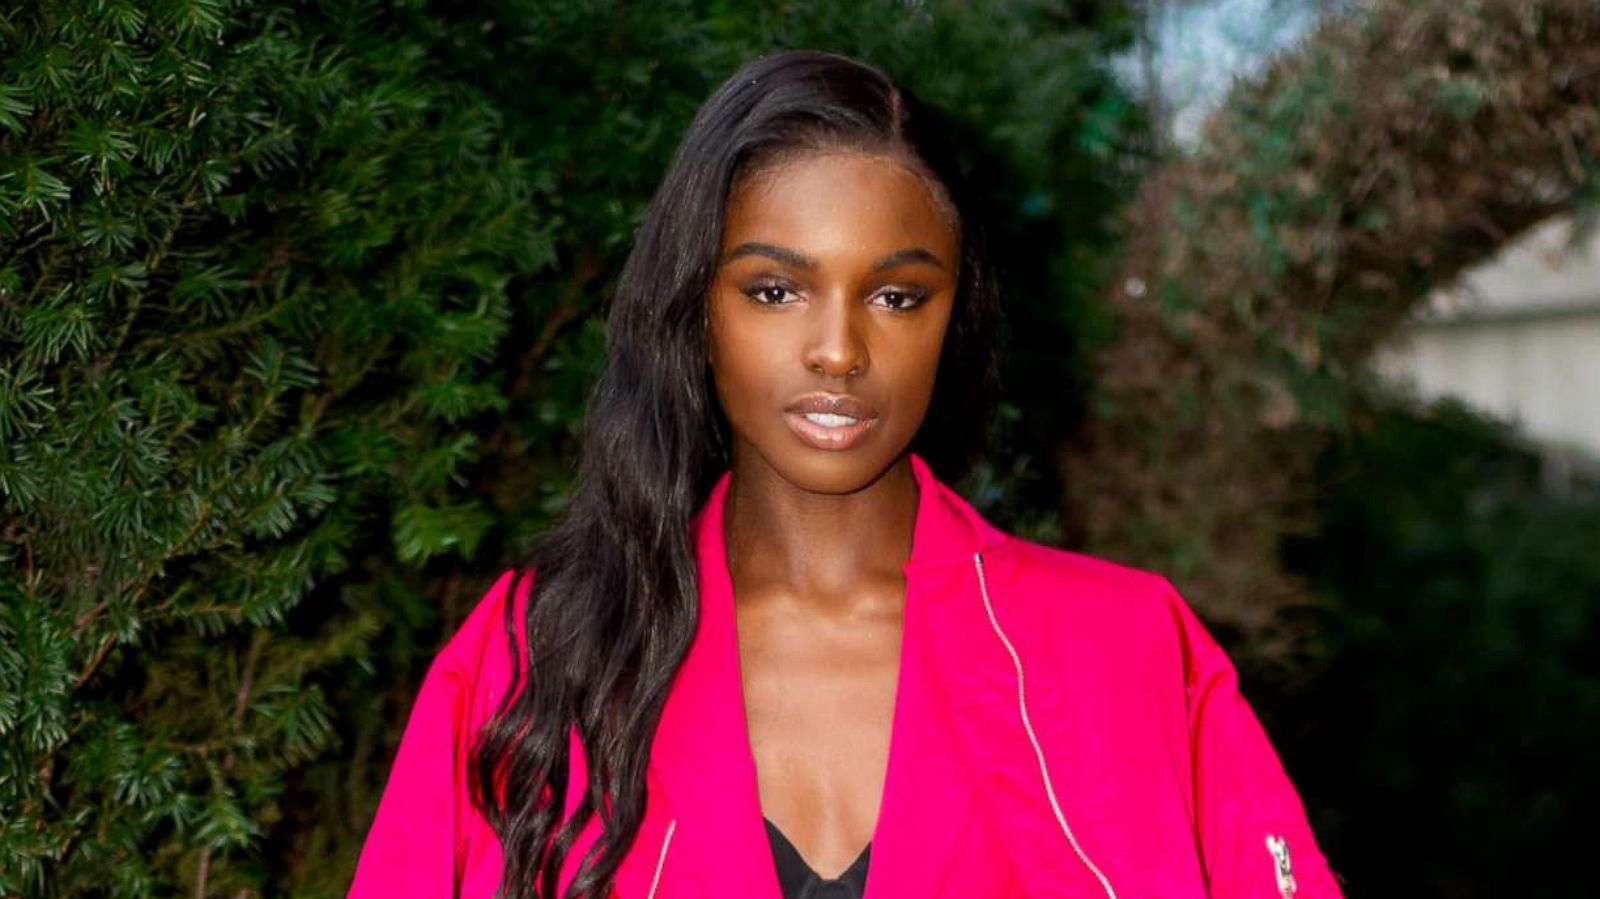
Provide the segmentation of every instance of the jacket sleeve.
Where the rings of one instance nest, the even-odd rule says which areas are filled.
[[[445,658],[436,659],[417,695],[371,829],[359,859],[349,897],[450,896],[456,895],[456,804],[466,788],[460,730],[466,702],[463,675]]]
[[[1212,899],[1334,899],[1343,895],[1312,833],[1301,801],[1257,717],[1239,691],[1236,668],[1173,586],[1166,582],[1169,603],[1183,641],[1196,833]]]
[[[430,666],[415,700],[374,819],[361,852],[349,896],[358,899],[418,896],[447,897],[458,894],[468,841],[485,826],[469,800],[467,766],[471,742],[496,697],[488,694],[507,663],[503,624],[504,604],[510,578],[509,572],[496,582]]]

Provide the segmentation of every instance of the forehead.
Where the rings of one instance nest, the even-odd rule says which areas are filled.
[[[739,180],[730,194],[722,243],[726,248],[752,239],[780,244],[821,256],[882,253],[914,245],[921,246],[954,263],[956,234],[922,176],[897,159],[880,155],[841,151],[817,151],[800,154],[770,169],[765,169]]]

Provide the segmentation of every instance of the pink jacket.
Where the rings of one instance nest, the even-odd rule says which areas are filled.
[[[872,842],[867,897],[1075,897],[1079,899],[1332,899],[1341,895],[1309,828],[1300,800],[1237,685],[1233,667],[1170,583],[1156,574],[1021,540],[990,525],[913,455],[920,495],[906,582],[901,661],[884,793]],[[650,754],[647,817],[617,879],[618,899],[780,898],[761,812],[741,693],[732,593],[721,528],[726,473],[691,524],[697,545],[701,610],[697,636],[670,692]],[[351,897],[492,897],[502,871],[499,841],[469,801],[465,783],[467,746],[507,687],[509,668],[502,618],[510,574],[501,577],[434,662],[420,691],[356,872]],[[593,821],[570,857],[563,888],[599,829]],[[586,770],[575,732],[570,814]]]

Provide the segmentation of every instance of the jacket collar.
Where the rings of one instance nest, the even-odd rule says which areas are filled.
[[[779,890],[761,810],[743,700],[732,587],[723,533],[723,512],[732,472],[724,472],[690,525],[698,559],[699,613],[696,636],[670,690],[653,742],[650,769],[677,825],[667,869],[716,871],[716,894],[777,898]],[[889,767],[869,871],[869,895],[913,895],[905,889],[937,872],[926,862],[955,837],[954,827],[969,797],[969,789],[955,779],[936,774],[961,764],[948,740],[935,739],[928,731],[946,728],[942,704],[927,683],[926,670],[934,654],[917,635],[933,632],[912,622],[928,615],[945,590],[916,585],[923,571],[957,562],[970,564],[973,555],[1010,539],[981,518],[959,495],[938,481],[920,456],[911,453],[910,461],[919,491],[912,550],[907,563],[906,624],[891,741]],[[943,805],[938,815],[918,814],[930,800]]]

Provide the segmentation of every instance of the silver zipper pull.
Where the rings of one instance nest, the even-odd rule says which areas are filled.
[[[1293,899],[1298,889],[1293,875],[1291,857],[1286,839],[1273,833],[1266,836],[1266,845],[1274,861],[1274,870],[1277,886],[1281,899]]]

